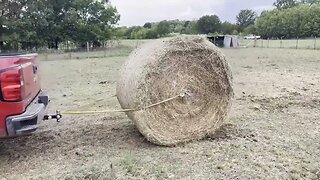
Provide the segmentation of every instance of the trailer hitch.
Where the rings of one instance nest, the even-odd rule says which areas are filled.
[[[56,114],[52,115],[45,115],[43,119],[45,121],[53,119],[56,119],[57,122],[60,122],[60,120],[62,117],[61,113],[58,109],[56,112]]]

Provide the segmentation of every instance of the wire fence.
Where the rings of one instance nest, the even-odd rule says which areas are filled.
[[[120,41],[115,41],[111,42],[109,41],[107,46],[99,47],[92,47],[88,45],[84,48],[70,48],[70,46],[62,46],[57,50],[45,50],[37,51],[38,55],[39,53],[38,59],[42,60],[43,61],[66,60],[77,59],[89,59],[98,58],[113,57],[128,56],[133,50],[149,40],[118,40]]]
[[[39,54],[38,58],[43,61],[65,60],[80,59],[88,59],[97,58],[114,57],[127,56],[136,48],[143,44],[153,40],[112,40],[114,41],[109,41],[102,46],[104,47],[92,47],[87,43],[87,47],[81,48],[75,48],[69,45],[61,45],[59,49],[57,50],[42,49],[37,51],[23,52],[21,53],[27,53],[34,52]],[[254,48],[272,48],[295,49],[309,49],[320,50],[320,38],[296,39],[254,39],[252,40],[240,38],[240,43],[241,47]],[[11,52],[16,54],[16,51]]]
[[[0,54],[17,54],[36,53],[38,54],[38,58],[42,61],[66,60],[79,59],[86,59],[110,57],[128,56],[133,50],[146,42],[151,40],[110,40],[103,43],[99,46],[101,47],[96,47],[91,44],[87,43],[84,47],[78,47],[69,42],[64,42],[60,44],[58,49],[49,49],[45,47],[34,49],[24,50],[19,48],[15,49],[4,50],[0,50]]]
[[[242,47],[246,47],[269,48],[275,48],[294,49],[309,49],[320,50],[320,38],[319,38],[313,37],[315,38],[299,39],[300,38],[294,39],[252,39],[254,40],[242,39],[241,41],[241,45]]]

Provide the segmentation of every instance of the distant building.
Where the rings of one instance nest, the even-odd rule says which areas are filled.
[[[248,39],[253,40],[261,39],[261,36],[257,36],[252,34],[250,34],[246,36],[245,35],[244,39]]]
[[[238,36],[228,35],[220,35],[216,36],[207,36],[207,38],[208,38],[210,42],[214,43],[217,47],[226,48],[236,48],[240,47],[240,42],[238,38]]]

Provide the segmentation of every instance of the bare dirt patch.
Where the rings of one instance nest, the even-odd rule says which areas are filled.
[[[123,114],[113,114],[84,116],[65,116],[61,123],[49,122],[41,123],[39,131],[29,136],[0,140],[0,179],[183,179],[311,179],[318,180],[320,176],[320,120],[319,92],[320,86],[320,61],[319,51],[296,50],[256,49],[229,49],[224,51],[230,61],[233,71],[235,86],[235,97],[232,110],[228,121],[214,134],[204,140],[180,146],[169,148],[159,147],[149,143],[137,130],[131,121]],[[125,62],[125,57],[111,57],[102,59],[60,60],[42,61],[43,85],[51,96],[52,101],[49,111],[59,110],[88,110],[115,109],[120,108],[115,96],[115,88],[121,66]]]

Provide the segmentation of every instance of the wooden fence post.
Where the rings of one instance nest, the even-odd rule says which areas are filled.
[[[68,52],[69,50],[69,41],[67,41],[66,44],[67,48],[66,46]]]
[[[282,48],[283,45],[282,38],[281,36],[280,44],[280,48]]]
[[[104,57],[106,57],[106,52],[107,54],[106,50],[107,52],[107,42],[105,40],[104,45]]]
[[[315,35],[314,44],[314,50],[318,49],[316,47],[317,37]]]
[[[48,53],[46,51],[44,55],[45,57],[46,62],[48,59]]]
[[[298,45],[299,39],[297,36],[296,45],[296,49],[298,49]]]
[[[72,59],[72,55],[71,52],[68,52],[68,59],[71,60]]]
[[[269,43],[270,39],[268,37],[267,48],[269,48]]]
[[[89,42],[87,42],[87,57],[89,60],[89,50],[90,52]]]

